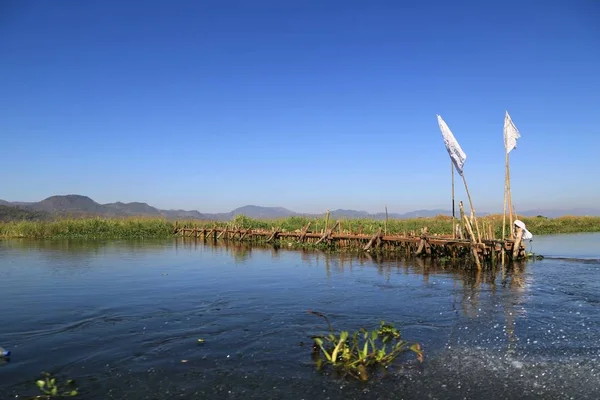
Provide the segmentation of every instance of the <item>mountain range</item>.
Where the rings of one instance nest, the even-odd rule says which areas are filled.
[[[98,203],[86,196],[73,194],[52,196],[38,202],[11,202],[0,200],[0,220],[13,219],[42,219],[54,216],[94,216],[117,217],[137,216],[164,217],[170,219],[191,219],[225,221],[231,219],[237,215],[243,215],[258,219],[272,219],[293,216],[321,216],[325,213],[318,214],[298,213],[282,207],[266,207],[251,205],[244,206],[225,213],[202,213],[196,210],[165,209],[159,209],[146,203],[136,202],[125,203],[121,202],[102,204]],[[552,218],[564,215],[600,215],[600,209],[594,209],[578,208],[580,209],[556,210],[549,210],[539,209],[519,212],[519,215],[532,216],[541,215]],[[365,211],[338,209],[330,212],[332,218],[360,218],[385,219],[385,213],[369,213]],[[388,213],[390,219],[402,219],[422,217],[431,217],[439,215],[451,215],[451,211],[443,209],[435,209],[431,210],[418,210],[401,214],[397,213]],[[486,213],[477,213],[483,215]]]

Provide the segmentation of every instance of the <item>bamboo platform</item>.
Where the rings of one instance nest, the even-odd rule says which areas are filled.
[[[525,249],[520,238],[502,241],[487,237],[479,242],[472,239],[455,238],[450,235],[434,235],[427,233],[426,227],[419,233],[409,232],[398,235],[384,234],[381,229],[376,233],[371,235],[362,233],[342,232],[338,231],[339,221],[332,228],[319,232],[313,232],[309,230],[309,224],[301,230],[291,231],[281,231],[274,228],[270,230],[262,230],[225,227],[202,228],[194,227],[180,227],[176,224],[174,234],[182,237],[215,241],[235,241],[253,243],[269,243],[294,247],[324,247],[342,250],[346,249],[367,252],[401,252],[407,256],[438,257],[444,257],[474,262],[480,270],[482,263],[495,263],[499,261],[504,253],[508,260],[526,259]]]

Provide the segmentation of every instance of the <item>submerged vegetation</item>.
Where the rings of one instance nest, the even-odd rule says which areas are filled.
[[[333,368],[341,377],[350,377],[365,382],[370,380],[380,372],[387,370],[398,357],[405,353],[414,353],[418,362],[423,363],[423,353],[419,343],[411,343],[401,338],[400,331],[392,325],[381,320],[379,328],[371,331],[361,328],[350,335],[349,331],[343,331],[336,333],[329,320],[325,315],[319,312],[309,310],[308,313],[324,319],[328,327],[328,334],[313,336],[312,357],[316,364],[316,369],[321,372],[328,367]],[[35,385],[41,393],[33,396],[16,396],[31,400],[38,399],[44,399],[48,400],[62,398],[75,397],[80,394],[79,389],[72,378],[62,382],[48,372],[41,372],[42,376],[35,381]],[[204,345],[205,339],[199,338],[196,343]]]
[[[325,319],[328,325],[329,335],[313,336],[313,358],[316,363],[317,370],[322,370],[329,365],[344,376],[348,376],[362,381],[366,381],[377,372],[377,368],[388,368],[395,360],[399,356],[404,353],[411,352],[415,353],[419,362],[423,362],[423,355],[419,343],[411,343],[402,339],[399,331],[391,324],[381,321],[379,329],[369,331],[365,328],[361,328],[350,335],[349,331],[342,331],[337,335],[326,316],[316,311],[307,311],[312,314]]]
[[[230,221],[210,221],[198,220],[178,222],[159,218],[64,218],[36,221],[24,219],[5,222],[0,222],[0,237],[45,238],[120,239],[163,238],[171,236],[177,226],[198,227],[196,228],[226,227],[244,229],[271,229],[275,227],[281,231],[291,231],[300,230],[310,222],[310,231],[323,231],[325,227],[332,228],[334,224],[333,219],[303,217],[299,216],[270,220],[257,220],[239,214]],[[339,231],[356,233],[375,234],[379,229],[390,234],[401,234],[407,232],[418,232],[426,225],[430,234],[452,234],[452,219],[446,215],[428,218],[418,218],[398,220],[392,219],[388,221],[369,219],[340,219]],[[534,235],[587,232],[600,232],[600,217],[580,217],[568,216],[556,218],[539,217],[519,217]],[[490,227],[498,239],[502,234],[502,215],[478,217],[480,223]]]

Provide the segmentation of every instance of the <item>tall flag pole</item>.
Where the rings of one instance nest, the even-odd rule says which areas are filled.
[[[473,215],[476,229],[478,242],[481,243],[481,237],[478,224],[475,215],[475,211],[463,170],[465,161],[467,157],[456,139],[446,123],[439,114],[437,116],[438,123],[448,153],[456,170],[462,178],[469,201],[471,209],[471,214]]]

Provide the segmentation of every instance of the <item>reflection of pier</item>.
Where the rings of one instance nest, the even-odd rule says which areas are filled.
[[[282,251],[282,247],[268,244],[233,241],[192,240],[177,238],[175,242],[184,247],[193,248],[203,248],[211,252],[225,253],[232,257],[234,263],[243,266],[249,258],[282,257],[290,253],[296,253],[306,267],[322,269],[327,280],[343,279],[345,275],[367,268],[375,271],[382,279],[378,283],[382,289],[399,290],[396,282],[398,275],[421,276],[424,285],[429,286],[431,282],[437,282],[439,278],[452,280],[453,286],[450,292],[450,304],[441,306],[441,310],[451,311],[444,308],[450,306],[452,312],[456,314],[456,321],[448,321],[452,324],[449,342],[454,346],[457,329],[470,321],[479,321],[482,309],[486,312],[492,312],[501,327],[497,340],[504,335],[504,340],[500,343],[506,356],[516,353],[518,342],[518,326],[524,317],[524,304],[527,293],[525,269],[529,263],[522,261],[512,263],[505,268],[490,268],[481,271],[460,269],[461,262],[457,262],[456,268],[440,262],[435,257],[406,257],[402,254],[394,254],[382,252],[333,252],[302,248]],[[390,281],[392,285],[386,286]]]
[[[340,223],[336,223],[332,228],[322,232],[313,232],[308,230],[310,223],[304,229],[290,232],[273,230],[262,230],[221,227],[205,228],[176,226],[175,234],[186,237],[227,243],[231,242],[262,243],[280,245],[290,247],[324,247],[336,249],[345,249],[376,253],[381,252],[399,252],[407,256],[422,256],[443,257],[452,260],[473,260],[476,253],[479,261],[498,262],[504,252],[511,259],[521,259],[525,257],[525,249],[520,241],[508,239],[504,241],[498,240],[488,235],[479,242],[468,239],[454,238],[450,235],[430,235],[425,227],[419,235],[413,232],[397,235],[386,235],[380,230],[372,235],[360,233],[354,233],[338,229]],[[513,251],[514,244],[519,242],[517,251]]]

